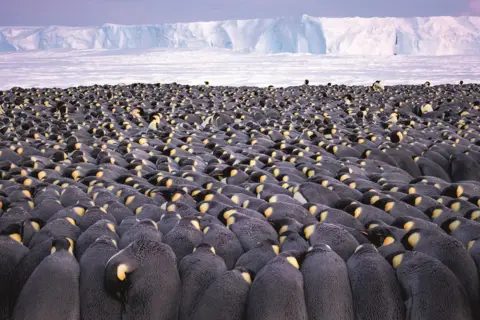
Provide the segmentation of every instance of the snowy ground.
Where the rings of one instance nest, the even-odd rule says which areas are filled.
[[[323,84],[327,83],[369,85],[376,80],[381,80],[385,85],[404,84],[421,84],[428,80],[434,85],[443,83],[474,82],[480,83],[480,56],[439,56],[425,57],[419,56],[363,57],[298,54],[280,54],[268,55],[236,53],[226,50],[204,50],[198,51],[163,49],[132,49],[128,50],[45,51],[6,53],[0,54],[0,89],[4,90],[14,86],[29,87],[64,87],[81,85],[130,83],[137,82],[152,82],[192,84],[199,84],[208,79],[212,85],[231,85],[280,86],[301,85],[306,78],[313,84]]]

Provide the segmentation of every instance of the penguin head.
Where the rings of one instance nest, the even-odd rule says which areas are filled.
[[[403,246],[408,250],[414,250],[414,249],[421,240],[421,229],[417,228],[412,228],[405,234],[401,240],[400,240]]]
[[[381,225],[378,223],[371,222],[367,228],[367,237],[371,242],[373,244],[377,247],[386,246],[391,244],[397,241],[396,237],[391,231],[388,226]]]
[[[285,251],[287,252],[280,253],[278,257],[279,259],[280,257],[283,259],[296,269],[300,269],[300,267],[304,260],[306,255],[306,252],[296,251]]]
[[[464,188],[459,184],[451,184],[443,189],[441,193],[442,196],[445,196],[453,198],[459,198],[463,196],[465,191],[464,192]]]
[[[318,223],[308,223],[310,224],[305,224],[299,231],[298,233],[306,240],[309,241],[310,237],[315,233],[316,225],[317,227]]]
[[[471,209],[466,213],[464,217],[468,219],[476,221],[480,221],[480,209]]]
[[[128,254],[127,249],[131,246],[129,246],[111,257],[107,263],[105,268],[104,281],[105,288],[108,293],[120,301],[126,303],[127,291],[130,286],[130,275],[138,268],[138,262],[134,258]]]
[[[461,226],[462,222],[458,217],[453,217],[446,220],[442,223],[440,227],[446,232],[449,234],[457,229]]]
[[[402,264],[404,257],[405,251],[403,250],[397,250],[399,251],[395,251],[388,254],[385,258],[392,266],[395,270],[396,269]]]
[[[67,251],[71,254],[73,255],[74,246],[74,242],[71,238],[65,237],[57,237],[52,240],[51,254],[64,250],[62,251]]]
[[[241,267],[235,267],[237,268],[233,269],[234,272],[239,274],[245,281],[248,285],[251,285],[256,275],[255,272],[247,268]]]
[[[214,247],[212,245],[205,243],[201,243],[193,249],[193,252],[202,252],[210,254],[212,254],[216,255],[216,251]]]
[[[7,236],[12,239],[20,243],[23,243],[23,234],[22,225],[18,223],[13,223],[15,224],[11,224],[6,227],[1,231],[0,232],[0,236]]]

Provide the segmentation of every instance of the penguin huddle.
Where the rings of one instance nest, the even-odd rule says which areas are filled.
[[[303,86],[282,88],[233,87],[169,84],[98,85],[67,88],[13,88],[0,94],[0,320],[60,319],[131,320],[213,320],[217,319],[248,320],[352,320],[356,319],[469,320],[480,319],[480,86],[471,84],[451,85],[385,86],[378,81],[369,87],[336,85],[314,86],[307,79]]]

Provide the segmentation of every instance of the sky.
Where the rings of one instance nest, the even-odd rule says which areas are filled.
[[[39,26],[52,25],[85,26],[101,25],[106,23],[125,24],[158,24],[170,22],[181,22],[280,17],[281,16],[294,16],[304,14],[320,17],[343,17],[360,16],[364,17],[387,16],[405,17],[420,16],[433,16],[446,15],[450,16],[467,15],[480,15],[480,0],[301,0],[0,0],[0,26]]]

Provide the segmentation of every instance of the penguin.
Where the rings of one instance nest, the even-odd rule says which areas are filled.
[[[79,282],[80,302],[80,314],[82,320],[97,319],[101,320],[112,319],[120,319],[122,316],[122,302],[117,299],[108,293],[104,285],[105,281],[104,269],[109,259],[119,252],[115,240],[106,235],[101,235],[87,248],[81,256],[79,263],[80,267],[80,278]]]
[[[243,254],[237,261],[235,265],[235,268],[242,267],[251,271],[256,274],[270,261],[280,254],[280,248],[277,242],[270,239],[258,242],[256,246],[251,249]]]
[[[216,255],[214,247],[206,243],[202,243],[196,247],[193,252],[183,258],[179,265],[179,273],[181,281],[181,296],[178,320],[189,319],[197,301],[210,283],[228,270],[223,259],[217,255]]]
[[[478,307],[480,306],[479,299],[480,292],[479,288],[479,279],[475,264],[467,250],[459,240],[449,236],[443,232],[439,232],[435,230],[425,230],[413,228],[403,237],[401,241],[405,248],[427,254],[437,259],[448,267],[456,276],[465,289],[469,300],[473,316],[478,314]]]
[[[436,259],[424,253],[415,251],[410,252],[408,251],[401,253],[393,253],[386,259],[392,264],[399,283],[405,296],[405,302],[406,313],[410,319],[457,319],[461,320],[473,319],[470,310],[468,298],[464,288],[451,270],[446,266]],[[438,308],[441,304],[442,308]]]
[[[164,235],[159,232],[157,224],[153,221],[149,219],[145,219],[140,221],[139,221],[129,228],[120,238],[118,245],[118,249],[123,249],[136,240],[141,239],[148,239],[162,242],[163,236]],[[111,225],[109,228],[113,228],[112,233],[114,229]]]
[[[215,248],[216,254],[223,259],[228,270],[230,270],[234,268],[237,261],[244,252],[243,248],[239,240],[231,230],[220,224],[211,224],[203,228],[203,242],[210,245]]]
[[[54,238],[49,238],[33,248],[25,254],[15,267],[15,272],[12,277],[11,308],[12,312],[17,300],[21,290],[37,266],[42,262],[44,258],[51,254],[52,249],[54,246],[56,251],[63,250],[63,249],[73,251],[74,247],[74,243],[72,239],[61,237],[56,237]],[[67,242],[63,241],[64,238]]]
[[[103,235],[107,236],[118,244],[119,238],[116,232],[115,225],[111,222],[107,220],[100,220],[83,232],[78,238],[76,244],[75,251],[75,255],[79,262],[83,254],[96,239]]]
[[[281,252],[290,251],[298,251],[303,252],[308,250],[309,246],[307,242],[299,233],[292,231],[286,231],[280,235],[279,238],[280,246],[280,250]]]
[[[317,184],[307,182],[302,184],[297,187],[295,192],[293,198],[303,204],[309,202],[311,202],[325,205],[330,207],[334,207],[335,203],[340,199],[337,194],[327,188]]]
[[[169,233],[178,223],[182,218],[180,215],[176,214],[173,212],[167,212],[167,213],[161,216],[160,220],[157,221],[158,230],[164,235]]]
[[[303,258],[304,253],[291,251],[283,253],[276,257],[264,266],[256,276],[250,288],[248,295],[245,314],[245,318],[253,320],[260,319],[264,320],[273,319],[281,320],[284,319],[289,319],[308,320],[308,315],[305,301],[304,284],[304,280],[300,268]]]
[[[304,226],[303,232],[306,238],[312,246],[322,243],[329,245],[332,249],[335,252],[346,261],[347,261],[359,245],[356,239],[347,231],[341,227],[333,224],[325,223],[317,223]]]
[[[394,271],[386,260],[381,256],[373,245],[369,244],[363,244],[356,248],[354,254],[350,257],[346,263],[352,293],[354,313],[356,319],[405,319],[406,313],[404,305],[402,289],[396,279]],[[380,300],[370,298],[373,296],[382,296]]]
[[[180,263],[183,258],[184,257],[194,251],[192,250],[201,243],[203,239],[203,233],[201,230],[199,221],[197,218],[187,217],[181,219],[177,225],[168,233],[163,237],[163,242],[171,247],[177,258],[177,262]]]
[[[343,259],[338,255],[326,244],[320,244],[311,247],[306,254],[300,269],[304,282],[304,290],[308,319],[314,320],[319,319],[347,319],[351,320],[354,319],[354,305],[347,268]]]
[[[20,225],[15,224],[8,227],[0,232],[0,275],[2,280],[2,284],[0,287],[0,319],[10,319],[13,311],[13,306],[16,300],[16,296],[15,292],[18,291],[17,287],[12,287],[17,284],[15,280],[16,271],[16,267],[29,252],[29,249],[22,244]]]
[[[470,241],[480,236],[480,223],[461,217],[457,217],[455,218],[451,218],[442,223],[441,228],[446,232],[463,243],[466,249]]]
[[[270,240],[277,241],[277,234],[273,226],[266,221],[246,216],[239,213],[233,213],[226,218],[226,225],[236,236],[240,242],[245,252],[247,252],[259,242],[265,240]],[[227,211],[223,216],[227,215]]]
[[[72,245],[66,238],[55,240],[65,242],[62,249],[57,251],[57,245],[53,244],[50,255],[45,257],[28,279],[21,291],[14,309],[12,320],[31,319],[80,319],[80,301],[79,286],[80,268],[78,263],[73,254],[73,250],[64,248],[68,248]],[[66,301],[69,303],[58,303],[58,301]],[[45,290],[48,290],[48,294],[45,294]]]
[[[382,221],[386,223],[386,224],[390,224],[394,221],[394,217],[384,211],[373,206],[363,204],[356,202],[346,206],[343,210],[350,214],[364,225],[372,220],[377,219]]]
[[[201,294],[195,302],[195,305],[189,319],[194,320],[210,319],[213,320],[220,320],[224,319],[239,320],[245,319],[245,312],[247,300],[252,280],[254,276],[252,272],[242,267],[238,267],[225,272],[214,279]]]
[[[77,227],[76,223],[73,219],[68,217],[69,218],[58,219],[46,224],[41,230],[34,235],[29,244],[30,249],[41,243],[49,238],[54,237],[66,237],[71,239],[75,242],[81,234],[81,231],[79,227]]]
[[[471,180],[475,181],[480,182],[480,165],[473,158],[466,154],[458,153],[459,154],[452,155],[449,160],[449,173],[452,182],[458,182],[466,180]]]
[[[129,319],[143,319],[147,318],[162,319],[177,319],[181,295],[181,282],[177,267],[177,262],[175,254],[169,245],[157,241],[140,239],[133,242],[110,258],[104,268],[105,289],[109,294],[123,302],[124,308],[124,316]]]
[[[90,226],[94,225],[97,221],[102,220],[108,220],[112,222],[112,223],[116,225],[117,223],[116,219],[103,208],[101,207],[91,206],[93,207],[88,208],[85,212],[78,220],[78,226],[82,231],[83,232],[87,230]]]

